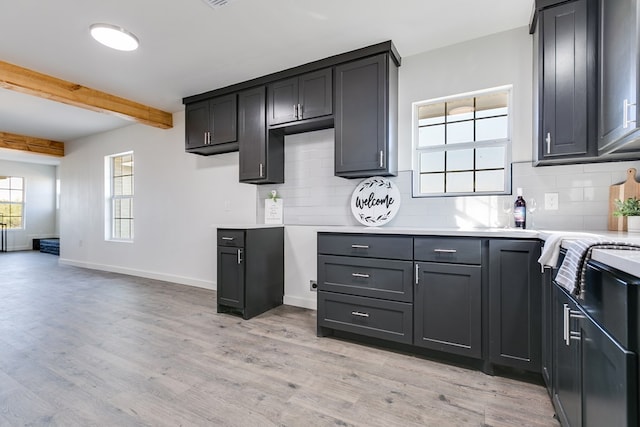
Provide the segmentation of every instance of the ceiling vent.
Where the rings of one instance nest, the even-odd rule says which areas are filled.
[[[234,0],[203,0],[204,3],[215,9],[224,6],[233,1]]]

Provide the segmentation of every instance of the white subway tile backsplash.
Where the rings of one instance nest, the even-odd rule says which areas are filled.
[[[503,201],[507,201],[510,206],[515,199],[515,188],[523,188],[524,197],[531,208],[531,200],[537,200],[537,211],[528,213],[528,228],[568,230],[607,230],[609,186],[625,181],[627,168],[634,167],[640,171],[640,161],[576,165],[533,167],[530,162],[514,163],[512,169],[512,186],[514,195],[494,196],[412,198],[412,171],[400,171],[397,177],[390,178],[397,186],[401,194],[401,205],[398,215],[387,225],[402,227],[431,227],[436,228],[461,227],[497,227],[512,226],[513,219],[503,211]],[[362,179],[345,179],[334,176],[334,133],[332,129],[288,136],[285,145],[285,184],[263,185],[258,188],[258,222],[264,222],[264,199],[268,198],[272,189],[276,189],[284,202],[285,225],[359,225],[352,215],[349,204],[352,192]],[[559,193],[559,209],[555,211],[544,210],[544,193]]]

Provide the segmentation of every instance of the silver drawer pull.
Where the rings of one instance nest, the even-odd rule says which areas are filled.
[[[353,311],[351,314],[354,316],[366,318],[370,317],[368,313],[364,313],[356,311]]]
[[[232,241],[235,239],[232,237],[228,237],[224,236],[220,239],[227,241]]]
[[[434,249],[434,252],[439,253],[455,253],[458,251],[454,249]]]
[[[352,273],[353,278],[354,277],[361,278],[368,278],[371,276],[368,274],[356,273]]]
[[[367,245],[352,244],[351,247],[354,249],[369,249],[369,246]]]

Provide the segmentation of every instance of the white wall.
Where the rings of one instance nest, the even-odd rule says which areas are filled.
[[[238,153],[201,157],[184,153],[184,114],[175,114],[175,129],[165,131],[137,125],[67,144],[67,152],[60,169],[62,181],[61,235],[63,239],[62,256],[64,262],[124,272],[213,288],[216,275],[214,225],[263,223],[264,200],[272,189],[277,189],[285,205],[285,303],[314,309],[316,294],[309,290],[309,280],[316,279],[316,231],[320,225],[357,225],[349,210],[350,195],[359,181],[333,177],[333,129],[288,136],[285,141],[285,184],[258,186],[238,184]],[[536,228],[581,230],[605,230],[609,185],[623,181],[627,167],[640,168],[640,162],[629,162],[532,168],[532,40],[526,27],[517,29],[405,58],[399,74],[399,174],[394,180],[401,192],[402,202],[399,214],[389,225],[414,227],[503,226],[508,219],[501,209],[502,199],[513,200],[512,196],[411,198],[411,104],[417,101],[509,84],[513,85],[513,188],[524,187],[525,198],[541,199],[545,192],[557,192],[560,196],[559,211],[538,210],[534,216]],[[136,152],[136,238],[133,244],[105,242],[103,236],[103,156],[132,149]]]
[[[21,230],[9,230],[7,234],[7,242],[8,250],[31,250],[33,238],[56,237],[56,217],[55,194],[56,166],[36,164],[4,160],[0,160],[0,176],[15,176],[24,178],[25,192],[25,228]]]
[[[140,125],[134,125],[64,144],[66,152],[60,167],[61,193],[60,232],[62,237],[61,262],[93,268],[120,272],[215,289],[216,262],[215,224],[254,224],[256,219],[256,186],[238,183],[238,152],[206,157],[184,153],[184,113],[175,113],[174,127],[167,131]],[[109,242],[104,239],[105,204],[104,183],[104,156],[133,150],[135,158],[135,237],[133,243]]]

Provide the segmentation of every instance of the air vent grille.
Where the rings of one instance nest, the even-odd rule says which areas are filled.
[[[233,1],[234,0],[203,0],[204,3],[215,9],[224,6]]]

